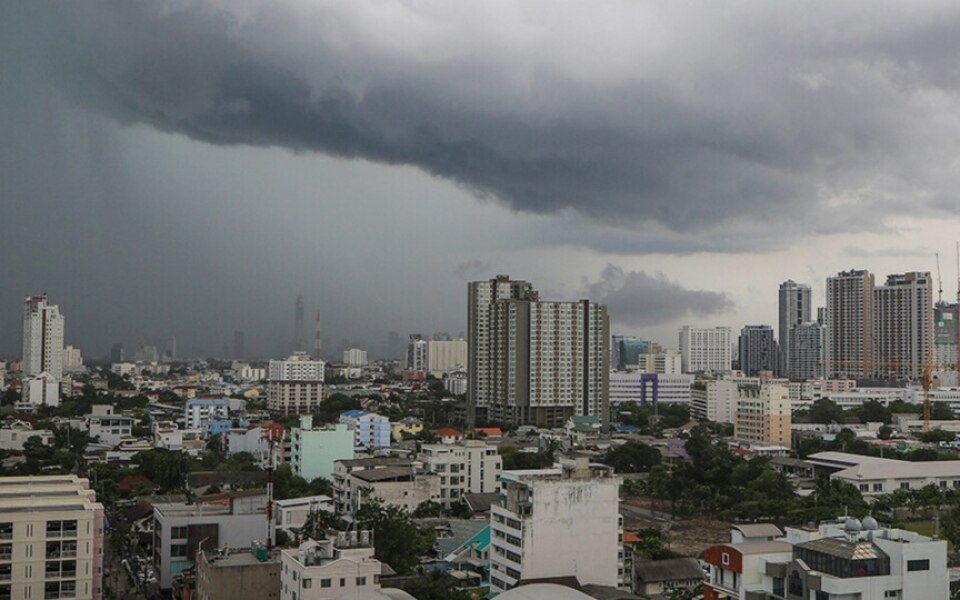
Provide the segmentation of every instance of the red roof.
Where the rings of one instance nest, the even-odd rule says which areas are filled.
[[[436,430],[434,432],[437,436],[442,437],[463,437],[464,434],[460,431],[456,429],[448,427],[444,427]]]
[[[625,530],[623,533],[623,543],[636,543],[640,541],[640,538],[635,533]]]
[[[477,433],[482,433],[490,437],[502,437],[503,433],[500,427],[478,427],[473,430]]]

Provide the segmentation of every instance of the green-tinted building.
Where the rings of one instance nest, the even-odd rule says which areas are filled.
[[[291,429],[291,462],[293,472],[308,481],[320,477],[331,479],[335,460],[354,458],[354,433],[343,424],[329,425],[314,428],[311,415],[301,416],[300,427]]]

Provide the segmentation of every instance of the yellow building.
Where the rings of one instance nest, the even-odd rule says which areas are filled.
[[[399,421],[391,424],[391,437],[393,441],[401,441],[403,438],[404,431],[410,435],[416,435],[423,430],[423,425],[421,421],[414,417],[407,417]]]
[[[734,436],[737,440],[754,444],[791,446],[791,402],[789,396],[789,389],[784,385],[771,384],[760,387],[740,387],[735,418]]]

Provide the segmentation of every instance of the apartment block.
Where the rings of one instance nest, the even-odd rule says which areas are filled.
[[[281,565],[278,552],[268,552],[266,546],[253,546],[244,548],[230,549],[219,548],[200,552],[197,557],[196,578],[196,600],[277,600],[280,596],[281,583],[280,572]]]
[[[804,323],[809,323],[812,319],[811,286],[789,280],[780,284],[778,295],[779,325],[777,333],[780,351],[782,358],[782,375],[793,378],[802,378],[803,376],[794,372],[797,368],[792,358],[793,354],[794,327]]]
[[[707,380],[698,382],[693,385],[691,391],[691,413],[695,418],[704,419],[715,422],[732,424],[736,422],[737,404],[739,397],[739,387],[736,381],[725,380]]]
[[[477,440],[468,440],[458,444],[424,444],[417,459],[423,463],[424,470],[440,476],[440,501],[445,507],[460,502],[464,493],[494,493],[497,489],[497,483],[502,467],[502,461],[496,447]]]
[[[340,416],[340,423],[345,425],[354,433],[356,446],[366,448],[390,447],[391,423],[387,417],[358,409],[344,412]]]
[[[63,355],[64,345],[64,319],[57,305],[48,304],[47,295],[43,295],[28,297],[24,303],[23,315],[22,372],[25,377],[35,377],[45,373],[54,380],[61,380],[64,369]]]
[[[866,270],[850,270],[827,279],[825,316],[827,377],[856,378],[868,378],[874,376],[874,276]]]
[[[697,328],[683,326],[679,334],[679,346],[683,373],[714,372],[721,373],[730,371],[732,367],[731,334],[731,327]]]
[[[297,352],[285,360],[270,360],[268,368],[268,383],[267,388],[268,410],[285,415],[300,414],[308,414],[318,407],[322,399],[325,365],[324,361],[311,359],[306,353]]]
[[[770,384],[759,387],[740,387],[734,425],[734,438],[740,441],[763,445],[770,445],[774,444],[791,448],[791,419],[792,409],[788,388],[783,385]]]
[[[68,598],[98,600],[103,597],[104,508],[98,501],[87,480],[71,475],[0,477],[0,598],[17,599],[39,599]]]
[[[886,379],[920,381],[924,364],[934,359],[933,281],[929,272],[908,272],[910,273],[888,275],[885,285],[874,289],[874,319],[873,323],[875,346],[876,376]]]
[[[580,585],[590,584],[614,587],[619,586],[618,559],[621,548],[621,528],[618,510],[620,478],[613,475],[608,467],[590,464],[586,457],[562,458],[560,468],[531,471],[504,471],[501,476],[502,504],[491,506],[491,535],[490,570],[491,591],[502,593],[525,581],[561,577],[575,577]]]
[[[355,434],[343,424],[314,427],[312,415],[300,416],[300,427],[291,429],[290,437],[291,441],[290,451],[291,467],[296,474],[309,481],[319,477],[331,479],[334,469],[334,463],[339,460],[354,458]]]
[[[281,600],[346,600],[351,599],[382,600],[413,598],[402,592],[389,596],[381,592],[380,578],[386,566],[374,557],[373,532],[367,531],[338,532],[325,539],[309,540],[297,548],[281,550],[281,570],[280,574]]]

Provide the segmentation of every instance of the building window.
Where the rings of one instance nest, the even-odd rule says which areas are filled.
[[[188,554],[188,549],[187,544],[172,544],[170,554],[171,558],[186,558]]]
[[[356,585],[359,586],[365,586],[366,584],[366,577],[357,577],[356,580]]]
[[[926,571],[930,569],[930,561],[927,559],[917,559],[913,560],[907,560],[907,569],[909,572],[916,571]]]
[[[13,539],[13,522],[2,522],[0,525],[0,539]]]
[[[325,578],[320,580],[320,587],[323,588],[330,588],[332,580],[328,578]]]
[[[175,526],[171,528],[171,539],[186,539],[188,536],[188,528],[185,526]]]
[[[312,588],[312,579],[308,578],[303,578],[302,583],[304,589],[308,589]]]
[[[904,490],[908,490],[910,489],[910,485],[909,482],[902,482],[899,487]]]
[[[729,553],[724,552],[721,556],[721,563],[724,565],[729,565],[730,563],[730,557]]]

